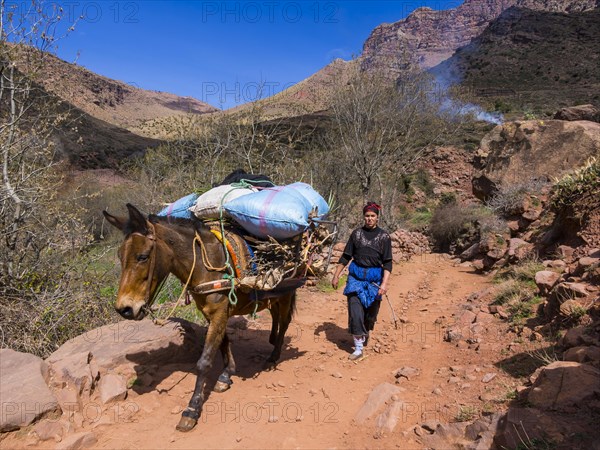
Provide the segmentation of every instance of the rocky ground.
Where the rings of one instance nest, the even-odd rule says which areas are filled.
[[[368,357],[357,364],[347,360],[352,344],[346,330],[346,310],[342,292],[329,292],[317,286],[300,290],[297,313],[288,332],[287,345],[276,371],[265,372],[260,369],[271,348],[267,341],[269,317],[231,319],[229,328],[239,372],[231,389],[223,394],[210,393],[198,426],[187,435],[175,431],[175,426],[194,386],[193,368],[203,330],[195,327],[182,334],[175,325],[159,328],[149,323],[121,322],[120,326],[108,326],[69,342],[40,366],[29,366],[28,373],[40,371],[63,410],[62,416],[51,407],[45,418],[13,432],[2,434],[1,448],[224,448],[323,448],[327,447],[446,448],[458,443],[476,448],[489,448],[494,437],[502,439],[502,413],[519,400],[515,399],[533,371],[544,364],[534,353],[548,346],[544,342],[522,341],[486,303],[492,289],[489,277],[476,274],[470,265],[436,254],[426,254],[395,265],[389,296],[397,317],[396,328],[389,305],[383,301],[379,321],[368,345]],[[14,399],[15,411],[2,411],[20,419],[29,412],[32,421],[36,407]],[[3,374],[10,355],[3,349]],[[565,438],[564,430],[558,430],[552,438]],[[8,400],[6,386],[3,382],[3,397]],[[579,420],[579,428],[585,429],[585,420]],[[22,378],[13,380],[22,386]]]

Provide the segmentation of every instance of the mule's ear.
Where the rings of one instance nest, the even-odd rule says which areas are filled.
[[[128,225],[130,233],[136,232],[144,235],[148,235],[148,227],[146,217],[133,205],[128,203],[127,206],[129,213],[129,221]]]
[[[114,216],[109,213],[105,210],[103,212],[104,217],[106,218],[108,222],[123,232],[125,232],[125,228],[127,223],[127,219]]]

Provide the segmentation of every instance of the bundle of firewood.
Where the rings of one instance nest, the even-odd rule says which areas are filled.
[[[253,249],[254,255],[250,261],[248,273],[239,280],[238,284],[241,288],[261,290],[272,290],[284,280],[295,278],[305,278],[309,276],[321,276],[325,274],[329,258],[322,257],[331,247],[337,234],[337,227],[332,222],[322,223],[314,221],[306,232],[289,240],[279,241],[271,237],[265,240],[261,240],[248,236],[244,237]]]

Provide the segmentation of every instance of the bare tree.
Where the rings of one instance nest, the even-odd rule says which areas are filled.
[[[367,70],[356,64],[348,67],[354,72],[349,76],[349,81],[337,86],[331,108],[333,126],[327,144],[330,162],[329,170],[340,184],[345,183],[345,187],[339,191],[338,204],[355,202],[350,195],[359,195],[360,201],[377,200],[391,206],[399,201],[399,191],[402,177],[414,171],[415,164],[432,145],[441,143],[442,139],[450,130],[458,128],[459,122],[452,112],[442,108],[444,99],[437,96],[433,78],[424,72],[410,69],[399,71],[392,78],[389,72],[383,72],[373,69]],[[393,208],[387,208],[388,214],[394,214]],[[351,189],[354,182],[358,189]],[[387,220],[395,221],[388,215]]]
[[[58,100],[47,94],[37,82],[43,74],[45,60],[57,42],[56,29],[61,20],[60,10],[50,11],[40,2],[8,3],[0,0],[0,144],[2,159],[2,185],[0,193],[0,281],[24,279],[28,273],[35,273],[42,252],[53,246],[64,246],[63,237],[56,238],[62,228],[55,221],[49,220],[51,210],[42,210],[48,207],[48,201],[54,198],[60,177],[53,167],[56,163],[54,144],[51,137],[56,127],[65,121],[67,114],[58,107]],[[47,229],[52,229],[55,240],[51,239]],[[60,219],[71,220],[65,216]]]
[[[343,162],[360,184],[362,196],[366,200],[372,193],[374,184],[379,180],[385,179],[385,175],[392,173],[399,175],[406,173],[427,147],[440,137],[447,123],[432,94],[432,82],[424,73],[415,73],[392,82],[388,77],[377,72],[373,73],[361,70],[356,66],[355,72],[347,84],[338,88],[331,109],[333,114],[334,130],[331,136],[331,147],[342,157]]]

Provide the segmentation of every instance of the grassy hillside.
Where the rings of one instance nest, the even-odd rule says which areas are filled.
[[[523,111],[538,114],[552,114],[558,107],[586,103],[600,105],[600,9],[572,14],[544,12],[510,7],[470,44],[460,49],[448,60],[433,68],[432,72],[443,79],[461,82],[462,86],[469,89],[483,102],[502,112]]]

